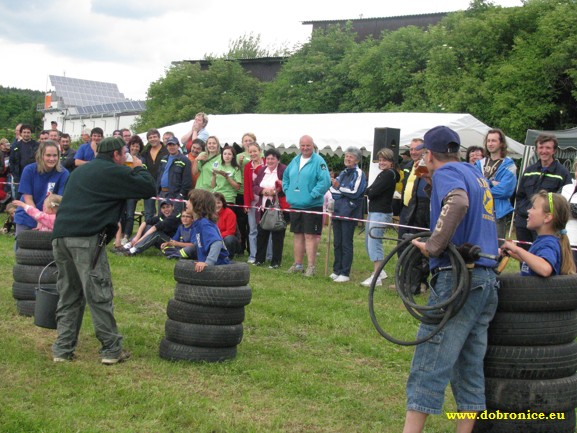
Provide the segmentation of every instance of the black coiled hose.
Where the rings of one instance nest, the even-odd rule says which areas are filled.
[[[448,320],[457,314],[467,299],[470,288],[470,275],[464,260],[454,245],[450,244],[446,251],[450,259],[451,267],[449,271],[453,273],[453,285],[450,297],[444,301],[433,305],[420,305],[415,302],[413,296],[415,285],[419,288],[420,280],[420,272],[414,272],[421,267],[423,256],[419,249],[412,244],[411,240],[420,238],[424,240],[430,236],[431,232],[422,232],[405,237],[385,258],[374,277],[369,290],[369,310],[371,319],[378,332],[386,339],[394,344],[407,346],[420,344],[432,338],[444,327]],[[385,332],[379,324],[374,312],[374,296],[376,279],[390,259],[402,248],[405,248],[399,257],[395,271],[395,282],[397,292],[409,313],[421,323],[437,326],[427,335],[413,341],[405,341],[397,339]]]

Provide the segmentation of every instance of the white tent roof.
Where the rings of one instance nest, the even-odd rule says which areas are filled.
[[[387,127],[400,129],[400,147],[407,147],[413,137],[422,137],[427,130],[438,125],[446,125],[460,134],[462,146],[482,145],[484,136],[490,128],[470,114],[456,113],[345,113],[323,114],[248,114],[226,115],[209,115],[209,122],[207,128],[210,134],[218,137],[221,143],[240,143],[242,135],[247,132],[254,132],[260,144],[270,145],[282,151],[297,152],[299,137],[306,134],[312,136],[321,153],[341,155],[347,147],[354,146],[362,150],[365,155],[372,152],[375,128]],[[159,129],[162,134],[167,131],[173,131],[178,139],[191,129],[192,121],[169,126]],[[513,157],[522,157],[524,145],[508,138],[508,146]]]

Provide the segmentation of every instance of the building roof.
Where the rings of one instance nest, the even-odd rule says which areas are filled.
[[[449,13],[440,11],[439,13],[434,13],[388,17],[359,18],[355,19],[303,21],[302,25],[313,25],[313,31],[320,29],[325,29],[331,26],[337,25],[342,26],[349,22],[352,24],[352,29],[357,35],[357,40],[361,41],[371,36],[375,39],[379,39],[384,30],[392,31],[397,30],[403,27],[414,26],[422,28],[426,28],[439,22]]]

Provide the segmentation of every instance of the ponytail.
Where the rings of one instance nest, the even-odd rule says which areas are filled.
[[[561,252],[562,256],[560,274],[565,275],[576,274],[576,268],[575,263],[573,257],[573,251],[572,253],[570,242],[565,229],[564,229],[559,232],[559,240],[561,248]]]

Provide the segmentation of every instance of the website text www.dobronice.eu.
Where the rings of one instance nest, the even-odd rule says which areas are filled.
[[[523,412],[504,412],[497,410],[492,411],[472,412],[446,412],[447,419],[452,420],[468,420],[466,419],[477,420],[479,419],[484,420],[561,420],[565,419],[565,413],[559,412],[548,413],[538,412],[534,412],[530,410]]]

